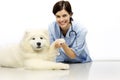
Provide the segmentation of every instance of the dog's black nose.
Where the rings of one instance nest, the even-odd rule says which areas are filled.
[[[42,44],[39,42],[37,42],[37,45],[40,46]]]

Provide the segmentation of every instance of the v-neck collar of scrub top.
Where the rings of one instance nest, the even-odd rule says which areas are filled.
[[[69,38],[71,36],[69,36],[71,29],[71,25],[69,28],[65,36],[63,36],[63,34],[60,29],[59,25],[56,23],[56,29],[58,30],[56,30],[58,34],[57,33],[59,39],[60,38]]]

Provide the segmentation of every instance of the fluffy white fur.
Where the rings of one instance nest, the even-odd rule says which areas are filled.
[[[26,31],[24,36],[21,42],[20,43],[20,44],[9,46],[7,46],[3,48],[1,48],[0,53],[0,66],[5,67],[14,67],[19,68],[17,67],[22,67],[26,69],[69,69],[69,65],[67,64],[61,63],[57,63],[56,64],[55,59],[57,55],[57,49],[55,47],[54,43],[50,45],[49,40],[48,32],[45,30],[32,30],[30,31]],[[60,40],[64,42],[64,40],[62,39]]]

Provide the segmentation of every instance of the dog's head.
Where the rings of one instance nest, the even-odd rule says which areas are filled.
[[[41,51],[45,49],[48,49],[50,45],[49,40],[48,31],[46,30],[41,29],[43,30],[28,30],[26,31],[23,39],[21,45],[23,49],[29,52],[33,51],[31,52],[37,52]]]

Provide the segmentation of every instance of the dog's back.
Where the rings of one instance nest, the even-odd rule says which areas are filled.
[[[19,65],[19,67],[23,65],[23,63],[22,58],[20,54],[20,50],[19,46],[15,44],[14,46],[13,44],[9,46],[8,45],[0,48],[0,66],[9,67],[18,67]]]

